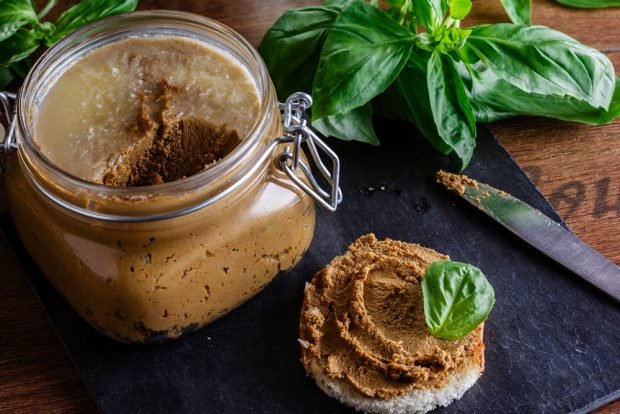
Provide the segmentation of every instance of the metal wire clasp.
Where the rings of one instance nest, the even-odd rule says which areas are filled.
[[[15,102],[16,96],[14,93],[6,92],[0,92],[0,117],[4,116],[4,122],[0,124],[0,153],[7,154],[16,149],[17,145],[15,141],[15,132],[17,120],[17,109],[14,104],[11,111],[11,104]],[[6,172],[5,159],[0,159],[0,174]]]
[[[15,140],[15,133],[17,118],[17,109],[14,105],[11,112],[11,103],[14,103],[16,96],[14,93],[8,92],[0,92],[0,116],[4,116],[6,128],[0,124],[0,152],[8,153],[17,148]]]
[[[284,130],[284,134],[276,141],[281,144],[287,144],[276,160],[277,167],[286,173],[291,180],[301,188],[318,203],[329,211],[334,212],[342,199],[342,193],[339,186],[340,172],[340,161],[335,152],[324,143],[308,125],[303,116],[305,112],[312,104],[312,97],[306,93],[298,92],[289,96],[285,103],[279,103]],[[312,170],[304,160],[302,146],[305,143],[317,170],[321,174],[329,188],[325,190],[314,176]],[[331,169],[326,165],[319,150],[331,160]],[[301,171],[306,178],[307,182],[300,178],[295,172]]]

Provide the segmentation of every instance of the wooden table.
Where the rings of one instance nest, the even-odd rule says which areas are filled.
[[[620,265],[620,144],[620,121],[602,127],[592,127],[544,119],[521,118],[494,124],[490,127],[542,192],[552,203],[576,234]],[[0,291],[0,413],[86,413],[97,412],[94,404],[25,279],[20,277],[7,278],[4,274],[1,280],[3,287]],[[265,31],[286,8],[320,3],[312,0],[270,0],[220,1],[141,0],[140,9],[163,8],[193,11],[219,20],[235,29],[257,46]],[[558,29],[608,54],[620,73],[620,8],[594,11],[562,8],[551,1],[536,0],[534,6],[534,22]],[[477,2],[469,23],[507,21],[497,0]],[[620,411],[620,400],[599,410],[608,414]],[[0,264],[8,261],[6,248],[0,248]],[[73,1],[61,1],[55,9],[63,9]]]

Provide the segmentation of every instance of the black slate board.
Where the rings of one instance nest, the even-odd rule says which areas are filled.
[[[304,283],[334,256],[341,254],[357,236],[374,231],[380,239],[386,237],[420,243],[450,255],[452,259],[471,263],[483,269],[495,288],[497,302],[485,326],[486,373],[462,399],[438,412],[558,412],[585,411],[620,397],[620,306],[532,249],[433,182],[435,170],[450,166],[450,160],[440,157],[421,139],[411,140],[414,130],[400,123],[383,122],[379,125],[384,144],[379,148],[353,143],[330,142],[342,159],[344,202],[335,215],[318,210],[315,240],[301,263],[236,311],[209,326],[178,341],[156,346],[131,346],[115,343],[91,329],[55,292],[20,245],[9,218],[4,218],[2,226],[44,307],[98,405],[103,413],[317,413],[354,412],[324,395],[305,374],[298,360],[297,325]],[[511,193],[559,221],[559,217],[487,129],[481,127],[475,158],[465,173]]]

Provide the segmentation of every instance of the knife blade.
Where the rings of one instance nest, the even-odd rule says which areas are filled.
[[[478,182],[465,176],[439,171],[437,175],[437,182],[463,198],[472,205],[489,216],[526,242],[557,262],[620,302],[620,268],[612,262],[578,238],[571,232],[533,207],[505,192],[483,183]]]

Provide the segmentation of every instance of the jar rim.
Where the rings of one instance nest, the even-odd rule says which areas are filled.
[[[250,161],[256,158],[256,151],[262,137],[272,121],[272,108],[277,105],[275,95],[266,66],[256,49],[241,35],[227,26],[213,19],[192,13],[166,10],[151,10],[128,13],[110,17],[90,24],[74,32],[46,51],[34,65],[28,74],[17,96],[18,122],[20,133],[18,137],[18,149],[25,148],[28,156],[33,157],[46,173],[54,176],[56,184],[60,183],[69,193],[92,192],[98,196],[113,199],[129,199],[134,200],[151,198],[155,194],[165,193],[168,198],[205,188],[216,181],[220,176],[246,165],[245,176],[255,169]],[[236,56],[232,56],[247,69],[256,84],[261,101],[257,118],[244,140],[229,154],[210,168],[206,170],[180,180],[147,186],[127,187],[113,187],[85,180],[64,170],[42,153],[35,141],[28,121],[32,116],[30,105],[34,94],[43,77],[59,76],[72,64],[60,65],[56,69],[50,66],[73,52],[85,36],[87,41],[92,42],[103,34],[104,39],[107,34],[106,29],[129,29],[124,37],[120,37],[112,42],[140,35],[163,35],[158,30],[169,28],[175,23],[188,25],[180,32],[191,33],[191,28],[206,30],[240,48],[251,61],[247,62],[242,61]],[[75,58],[80,59],[100,45],[90,49]],[[178,215],[197,210],[196,205],[186,211],[176,213]],[[89,211],[82,208],[77,208],[82,213]],[[225,53],[232,50],[221,48]]]

